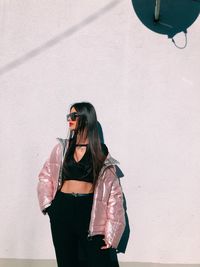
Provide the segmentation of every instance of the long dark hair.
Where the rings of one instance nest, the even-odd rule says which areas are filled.
[[[95,186],[96,182],[97,182],[99,173],[103,165],[106,156],[103,153],[101,147],[100,137],[98,131],[98,124],[96,112],[94,107],[91,103],[85,102],[81,102],[77,103],[74,103],[70,108],[70,112],[73,107],[77,111],[78,115],[78,121],[77,126],[75,130],[70,132],[70,135],[69,148],[66,154],[66,157],[75,151],[75,147],[77,140],[77,135],[81,135],[79,136],[84,138],[85,134],[88,139],[89,147],[91,154],[92,163],[93,171],[93,186]]]

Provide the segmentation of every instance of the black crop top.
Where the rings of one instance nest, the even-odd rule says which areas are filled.
[[[66,157],[63,164],[62,175],[62,180],[75,180],[88,182],[93,183],[93,172],[91,155],[89,147],[87,145],[86,151],[82,158],[77,162],[74,158],[74,153],[72,153],[69,155],[68,156],[66,160]],[[109,155],[108,154],[108,150],[105,144],[101,144],[102,151],[105,156]]]

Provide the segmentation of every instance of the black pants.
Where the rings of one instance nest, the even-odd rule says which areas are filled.
[[[48,209],[48,213],[50,218],[51,226],[52,237],[55,249],[58,267],[81,267],[85,266],[90,267],[108,267],[112,266],[110,256],[110,249],[101,250],[101,246],[105,245],[102,235],[98,235],[88,239],[88,231],[92,205],[93,199],[93,194],[89,194],[82,196],[76,196],[58,191],[55,198],[52,203],[52,204]]]

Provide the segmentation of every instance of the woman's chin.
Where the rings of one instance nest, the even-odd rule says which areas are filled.
[[[71,126],[69,126],[69,130],[71,131],[75,131],[75,127]]]

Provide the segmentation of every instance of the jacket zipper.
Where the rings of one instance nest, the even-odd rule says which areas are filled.
[[[89,241],[90,239],[91,241],[92,237],[91,222],[92,224],[91,220],[91,216],[90,218],[90,222],[89,225],[88,236],[87,237]],[[105,171],[108,167],[113,166],[113,164],[109,164],[105,166],[104,165],[101,176],[103,177],[100,179],[103,179],[105,175]],[[93,207],[92,205],[92,209],[93,211]]]

